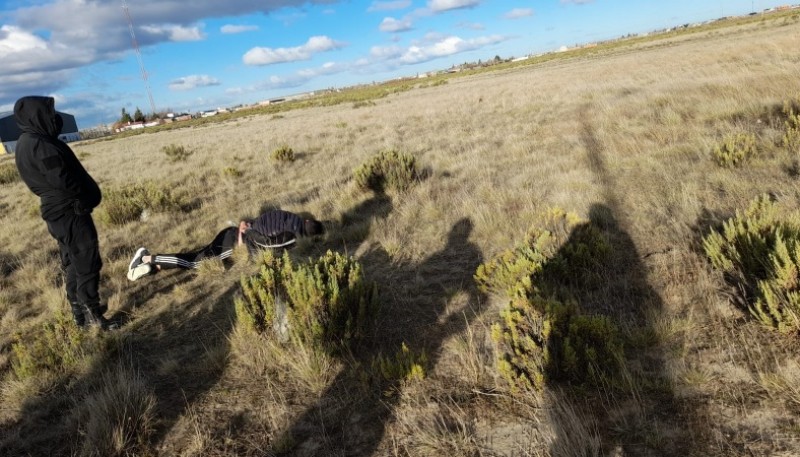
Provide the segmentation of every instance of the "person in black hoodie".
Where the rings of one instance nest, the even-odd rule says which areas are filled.
[[[102,315],[108,308],[101,304],[99,294],[99,279],[102,266],[96,229],[91,214],[102,198],[98,185],[85,169],[70,148],[58,138],[64,122],[55,110],[53,97],[25,96],[16,101],[14,108],[15,119],[22,133],[16,144],[15,161],[21,177],[30,190],[41,199],[41,215],[46,223],[49,232],[58,242],[62,267],[65,274],[65,288],[76,324],[81,327],[89,325],[107,329],[113,325]]]
[[[291,248],[299,237],[322,235],[324,231],[323,223],[314,219],[305,219],[296,214],[281,210],[269,210],[253,220],[242,220],[237,227],[228,227],[219,232],[210,244],[195,251],[173,254],[163,254],[151,255],[144,246],[138,249],[129,265],[128,279],[134,281],[144,276],[156,273],[162,269],[197,269],[201,261],[210,258],[228,259],[237,245],[245,245],[250,254],[261,249]]]

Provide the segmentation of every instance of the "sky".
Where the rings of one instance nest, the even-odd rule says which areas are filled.
[[[47,95],[55,98],[57,109],[74,115],[81,129],[114,122],[120,118],[121,110],[152,112],[147,89],[148,85],[157,111],[194,112],[251,103],[303,92],[381,81],[443,69],[465,62],[523,56],[591,42],[732,15],[741,15],[791,2],[771,0],[319,0],[71,0],[0,0],[0,111],[11,111],[15,100],[24,95]],[[137,55],[134,48],[126,7],[141,54]],[[146,70],[147,82],[143,81],[140,59]]]

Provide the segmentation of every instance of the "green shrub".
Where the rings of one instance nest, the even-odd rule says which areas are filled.
[[[579,385],[584,384],[597,385],[611,380],[619,364],[623,346],[621,337],[617,328],[608,317],[582,315],[574,303],[565,304],[557,300],[534,294],[513,298],[501,313],[501,321],[492,325],[492,337],[497,347],[497,368],[499,373],[515,391],[540,390],[549,382],[564,381]]]
[[[737,211],[734,217],[724,222],[721,231],[713,230],[703,239],[703,247],[713,267],[725,272],[728,279],[744,292],[751,313],[764,324],[782,331],[789,331],[800,328],[798,321],[800,284],[798,286],[798,266],[800,262],[800,216],[796,213],[784,213],[766,195],[753,200],[744,213]]]
[[[183,211],[187,205],[183,198],[176,195],[167,187],[160,187],[152,182],[145,182],[118,187],[103,190],[103,200],[97,210],[97,216],[100,221],[109,225],[121,225],[131,221],[139,219],[146,210],[158,212]]]
[[[170,161],[173,162],[185,161],[193,152],[187,149],[181,145],[170,144],[161,148],[162,152],[164,152]]]
[[[506,250],[478,267],[475,277],[478,287],[487,292],[504,294],[509,297],[513,297],[520,293],[527,293],[535,276],[541,275],[546,265],[551,281],[573,276],[580,273],[596,271],[597,260],[605,257],[609,250],[608,244],[594,225],[576,215],[557,208],[553,208],[544,213],[538,226],[531,228],[522,243],[513,249]]]
[[[271,157],[272,159],[281,162],[291,162],[295,160],[295,157],[293,149],[287,145],[283,145],[272,151]]]
[[[386,357],[380,354],[373,362],[373,370],[381,374],[384,379],[388,381],[411,381],[424,379],[425,375],[425,368],[427,364],[427,357],[424,351],[420,353],[413,353],[404,342],[400,350],[392,357]]]
[[[236,313],[240,321],[249,329],[260,334],[270,334],[285,341],[290,339],[317,349],[336,351],[341,347],[357,342],[365,335],[373,321],[377,305],[377,286],[363,278],[361,265],[353,259],[330,251],[318,259],[295,265],[286,251],[282,257],[275,257],[271,251],[265,251],[260,260],[260,272],[254,276],[241,278],[242,295],[235,300]]]
[[[353,108],[356,109],[364,107],[367,107],[376,106],[375,102],[371,100],[364,100],[362,101],[358,101],[354,103],[353,104]]]
[[[785,122],[785,133],[783,139],[783,145],[792,152],[800,153],[800,113],[795,113],[791,104],[785,103],[783,111],[787,118]]]
[[[609,250],[608,245],[597,228],[573,214],[555,208],[544,215],[544,227],[532,229],[522,244],[504,252],[478,267],[475,277],[478,286],[482,291],[500,294],[510,301],[501,312],[501,320],[492,326],[492,337],[497,347],[497,370],[514,390],[539,390],[549,381],[566,381],[576,384],[598,384],[612,379],[619,365],[623,346],[619,331],[607,317],[584,315],[572,298],[565,277],[584,274],[579,270],[596,267]]]
[[[724,140],[722,144],[716,146],[713,152],[713,156],[715,160],[720,166],[727,167],[735,167],[739,166],[747,160],[756,155],[756,139],[754,134],[740,133],[736,135],[727,136]]]
[[[231,166],[227,167],[226,167],[221,170],[221,174],[223,177],[236,178],[240,177],[244,174],[238,168]]]
[[[13,373],[20,379],[32,378],[46,374],[62,374],[68,372],[86,358],[101,350],[103,341],[101,337],[95,337],[75,325],[72,317],[60,312],[56,312],[54,319],[44,322],[41,326],[12,345],[13,358],[11,364]]]
[[[14,162],[8,162],[0,165],[0,184],[8,184],[13,183],[21,179],[16,166]]]
[[[365,190],[373,190],[379,192],[389,189],[404,191],[409,188],[418,177],[414,156],[388,149],[377,154],[354,170],[355,181],[359,187]]]

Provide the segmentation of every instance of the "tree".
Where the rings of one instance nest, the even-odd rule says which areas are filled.
[[[122,124],[126,124],[132,122],[133,122],[133,120],[130,115],[131,114],[127,113],[125,108],[123,106],[121,113],[121,117],[119,121]]]
[[[501,58],[499,55],[496,55],[494,58],[494,62],[497,63],[501,62],[502,59]]]
[[[145,117],[144,115],[138,107],[137,107],[133,117],[135,122],[143,122],[145,121]]]

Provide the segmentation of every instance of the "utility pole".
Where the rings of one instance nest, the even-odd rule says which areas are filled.
[[[146,71],[137,40],[135,36],[133,24],[132,20],[126,0],[122,0],[122,6],[127,20],[132,41],[132,45],[134,50],[140,67],[141,75],[145,85],[150,104],[152,114],[156,115],[156,108],[149,83],[147,71]]]

